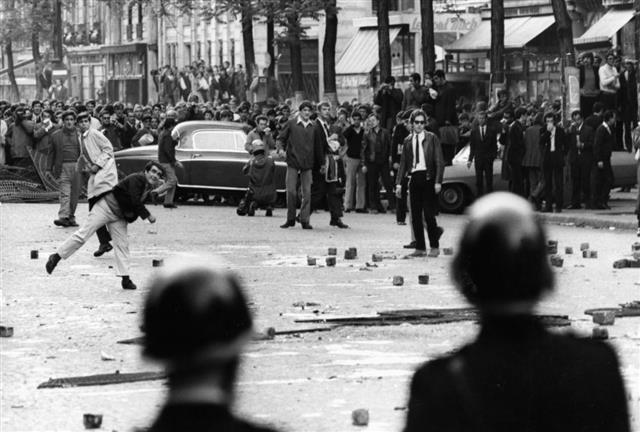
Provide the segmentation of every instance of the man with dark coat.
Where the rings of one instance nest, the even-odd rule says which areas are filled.
[[[493,164],[497,154],[497,134],[494,128],[489,126],[487,122],[487,114],[484,110],[476,115],[477,125],[472,128],[470,138],[470,146],[469,157],[467,163],[468,169],[475,162],[477,197],[493,192]]]
[[[598,209],[611,209],[608,205],[609,194],[613,181],[613,173],[611,165],[611,157],[613,149],[615,146],[615,133],[616,115],[613,110],[606,110],[603,116],[603,122],[596,130],[594,138],[594,164],[592,170],[591,184],[592,204],[593,208]]]
[[[544,118],[546,128],[542,133],[541,146],[542,144],[542,170],[545,188],[545,199],[546,203],[543,212],[552,212],[552,203],[555,202],[555,207],[554,212],[561,213],[563,206],[563,176],[564,160],[567,144],[566,145],[567,138],[563,129],[556,124],[556,119],[554,113],[547,113]]]
[[[403,94],[401,90],[394,87],[395,85],[395,78],[392,76],[388,76],[374,97],[374,103],[380,107],[381,126],[389,131],[393,130],[396,115],[401,111],[403,98]]]
[[[166,193],[164,199],[163,208],[173,209],[177,208],[174,199],[178,181],[176,174],[176,168],[182,168],[181,162],[176,159],[175,152],[178,140],[173,137],[173,131],[176,124],[178,113],[171,109],[167,114],[160,131],[158,139],[158,161],[162,166],[165,174],[166,182],[154,193],[162,194]]]
[[[595,132],[600,125],[602,124],[603,120],[602,121],[604,110],[604,105],[600,102],[594,102],[592,110],[592,114],[585,118],[585,124],[591,128]]]
[[[380,118],[378,114],[372,112],[367,119],[370,127],[369,131],[364,134],[361,152],[362,170],[366,175],[369,200],[369,206],[379,213],[386,213],[386,209],[383,206],[380,200],[379,183],[381,179],[387,193],[389,206],[393,208],[393,195],[389,167],[391,147],[391,137],[389,131],[380,126]]]
[[[581,209],[583,204],[588,207],[590,199],[590,193],[591,171],[593,163],[593,146],[594,132],[592,128],[586,124],[582,117],[580,110],[572,112],[572,117],[573,123],[571,127],[568,154],[567,160],[571,171],[571,178],[572,188],[570,209]]]
[[[548,431],[630,432],[627,398],[617,356],[611,344],[562,332],[549,332],[533,312],[540,299],[554,290],[554,275],[549,264],[544,227],[526,200],[508,193],[498,192],[480,198],[468,211],[469,216],[452,264],[452,274],[457,287],[470,303],[479,310],[480,330],[475,340],[441,357],[429,361],[418,368],[411,381],[405,432],[440,431],[454,432],[485,431]]]
[[[631,136],[631,131],[638,125],[638,88],[635,69],[633,60],[629,58],[625,59],[624,70],[620,75],[620,101],[621,117],[623,132],[623,143],[625,151],[631,151],[632,147]]]
[[[525,196],[524,189],[524,183],[522,163],[525,151],[524,136],[524,128],[523,124],[527,113],[525,108],[520,107],[514,112],[515,120],[509,126],[508,131],[507,144],[505,150],[505,160],[508,165],[510,175],[509,190],[514,193],[521,196]]]
[[[434,104],[434,116],[439,128],[439,136],[446,164],[450,166],[458,143],[458,118],[456,108],[456,97],[455,90],[452,84],[447,82],[444,71],[440,70],[436,70],[433,78],[437,96]]]

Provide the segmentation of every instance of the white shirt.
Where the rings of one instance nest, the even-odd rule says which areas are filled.
[[[550,133],[550,152],[555,152],[555,137],[556,129],[554,128]]]
[[[414,134],[412,139],[413,161],[414,166],[411,171],[412,173],[418,171],[426,171],[425,156],[424,147],[424,143],[427,133],[423,132],[419,134]],[[420,156],[418,163],[416,165],[416,146]]]
[[[600,67],[598,72],[600,81],[600,90],[607,93],[615,93],[620,87],[620,82],[617,70],[612,66],[606,63]]]

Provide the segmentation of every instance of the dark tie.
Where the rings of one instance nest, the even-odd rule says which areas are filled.
[[[420,152],[419,139],[419,135],[416,135],[415,142],[416,142],[415,149],[415,165],[416,167],[419,163],[420,161]]]
[[[481,140],[484,141],[485,132],[484,127],[485,126],[481,126],[480,130],[481,132]]]

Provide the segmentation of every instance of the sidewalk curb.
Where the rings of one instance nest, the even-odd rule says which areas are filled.
[[[557,214],[538,213],[538,218],[547,223],[562,225],[572,225],[578,227],[589,227],[599,229],[608,229],[612,227],[616,229],[633,231],[637,229],[637,221],[633,220],[625,221],[605,219],[600,219],[578,215],[573,216]]]

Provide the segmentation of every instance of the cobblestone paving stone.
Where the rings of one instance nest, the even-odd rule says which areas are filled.
[[[15,327],[14,337],[0,339],[1,388],[0,431],[82,431],[82,413],[91,412],[104,414],[103,430],[125,431],[147,426],[164,400],[164,381],[75,388],[35,390],[38,384],[52,378],[103,373],[154,371],[160,367],[141,358],[139,346],[119,344],[115,341],[139,336],[140,308],[146,292],[145,282],[154,270],[150,261],[178,252],[197,251],[220,255],[244,279],[258,330],[304,327],[293,320],[302,317],[363,314],[389,309],[467,306],[447,277],[451,257],[443,256],[421,260],[385,260],[370,271],[359,271],[375,252],[400,257],[407,252],[400,246],[408,241],[408,227],[397,226],[393,215],[345,215],[351,230],[330,229],[326,212],[312,215],[313,231],[277,228],[284,218],[284,209],[275,210],[275,218],[235,216],[235,209],[227,207],[183,206],[173,211],[151,206],[158,219],[158,234],[148,233],[149,224],[138,222],[130,226],[133,280],[140,286],[136,292],[122,291],[114,274],[112,252],[96,260],[91,254],[98,244],[94,238],[71,259],[61,262],[51,277],[43,269],[47,257],[73,231],[52,225],[58,207],[50,204],[0,205],[1,253],[1,323]],[[408,383],[411,373],[421,362],[447,352],[475,336],[477,329],[474,323],[464,322],[431,326],[404,324],[390,327],[340,328],[330,332],[279,337],[271,341],[252,342],[247,349],[238,387],[237,412],[288,431],[352,431],[351,410],[366,407],[372,416],[367,431],[400,431],[404,422]],[[551,225],[549,237],[558,240],[565,267],[556,270],[559,288],[540,305],[541,313],[568,314],[572,320],[572,330],[585,335],[592,333],[591,318],[582,312],[587,308],[609,306],[640,299],[640,272],[634,269],[613,270],[612,261],[629,255],[636,237],[632,231],[583,229]],[[640,430],[640,318],[622,318],[608,329],[621,360],[635,429]],[[441,245],[455,247],[464,216],[440,216],[440,222],[446,229]],[[316,256],[322,264],[328,247],[338,247],[338,265],[334,268],[307,266],[306,256]],[[564,246],[573,246],[575,252],[583,241],[599,251],[599,259],[584,260],[579,254],[564,256]],[[351,261],[342,260],[345,247],[358,247],[358,259]],[[392,275],[404,275],[405,286],[393,287]],[[418,285],[417,275],[430,273],[430,285]],[[299,301],[319,304],[303,309],[292,304]],[[77,212],[80,222],[86,217],[86,204]],[[40,259],[29,259],[32,249],[39,250]],[[114,362],[101,360],[102,353],[115,358]]]

